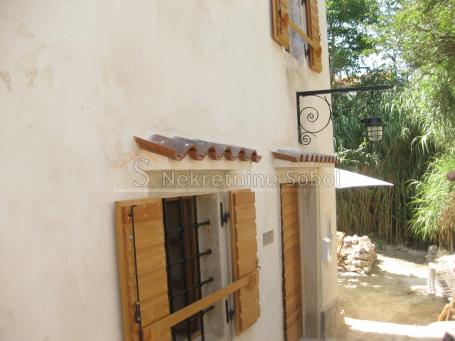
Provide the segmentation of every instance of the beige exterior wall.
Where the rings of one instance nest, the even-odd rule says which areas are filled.
[[[151,133],[211,140],[256,148],[264,157],[261,163],[252,165],[252,172],[263,174],[276,173],[270,150],[280,147],[299,147],[297,141],[295,91],[329,88],[324,2],[320,1],[324,72],[317,74],[300,65],[271,38],[271,18],[269,1],[248,0],[110,1],[2,0],[0,6],[0,149],[3,160],[0,181],[0,232],[0,279],[0,339],[23,341],[85,340],[110,341],[122,339],[114,228],[113,201],[144,197],[146,193],[127,191],[136,175],[131,169],[131,161],[139,151],[131,136],[147,137]],[[282,340],[281,266],[279,194],[277,190],[257,191],[256,200],[259,256],[261,268],[261,319],[236,340]],[[320,187],[318,215],[321,237],[326,237],[329,221],[335,234],[335,193],[333,188]],[[323,306],[328,306],[336,297],[336,265],[332,262],[322,264]],[[327,129],[303,150],[333,154],[332,130]],[[154,161],[152,168],[213,167],[214,161],[201,165],[194,161],[179,163],[149,155]],[[274,230],[275,242],[262,246],[262,232]],[[334,172],[330,168],[316,168],[317,172]]]

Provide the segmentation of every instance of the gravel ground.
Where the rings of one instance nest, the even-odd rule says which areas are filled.
[[[423,252],[401,247],[394,247],[385,245],[378,253],[378,263],[371,276],[361,276],[350,273],[340,273],[338,281],[339,296],[345,312],[346,329],[338,340],[405,341],[403,340],[440,341],[447,330],[455,332],[455,322],[436,322],[437,318],[447,301],[443,298],[426,295],[426,288],[428,271],[425,263],[425,256]]]

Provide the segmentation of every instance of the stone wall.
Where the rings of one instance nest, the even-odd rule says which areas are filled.
[[[338,249],[338,268],[342,271],[355,272],[363,275],[371,273],[374,264],[376,260],[375,244],[371,242],[370,238],[367,236],[360,237],[356,235],[350,236],[346,236],[341,232],[337,232],[338,243],[337,241]]]

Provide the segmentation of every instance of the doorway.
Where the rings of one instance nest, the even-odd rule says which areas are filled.
[[[320,249],[321,240],[318,219],[318,193],[315,186],[311,185],[302,186],[286,184],[282,184],[280,188],[281,212],[282,270],[283,312],[283,328],[286,341],[296,341],[305,338],[318,340],[321,335],[321,310]]]

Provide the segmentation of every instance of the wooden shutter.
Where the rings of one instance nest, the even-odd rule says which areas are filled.
[[[272,0],[272,17],[273,39],[288,50],[289,48],[289,23],[288,4],[288,0]]]
[[[136,276],[135,271],[131,211],[131,206],[134,205],[134,219],[139,290],[142,328],[146,327],[169,314],[168,294],[166,264],[164,240],[163,213],[161,199],[145,199],[130,201],[116,202],[116,218],[118,261],[123,319],[124,341],[140,341],[140,329],[135,320],[136,286]],[[170,340],[170,332],[164,337],[160,341]]]
[[[320,42],[320,30],[319,19],[318,4],[318,0],[306,0],[306,11],[307,19],[308,35],[312,40],[316,42]],[[310,68],[317,72],[322,72],[322,47],[316,48],[310,45],[309,50],[310,55],[309,56]]]
[[[249,190],[239,191],[231,192],[231,236],[233,273],[234,280],[237,280],[249,274],[257,271],[258,267],[256,229],[255,194]],[[250,285],[239,290],[234,296],[236,333],[239,334],[257,321],[260,316],[259,289],[258,277],[257,276],[254,285]]]
[[[301,268],[300,236],[298,202],[298,186],[281,185],[281,208],[282,230],[282,259],[283,271],[282,275],[283,285],[284,326],[285,340],[290,341],[298,341],[303,335],[302,301]]]

